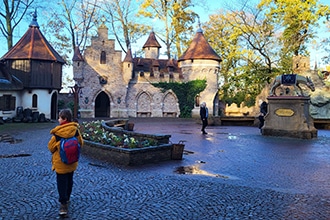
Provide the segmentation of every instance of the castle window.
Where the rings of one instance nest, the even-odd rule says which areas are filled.
[[[38,97],[35,93],[32,97],[32,108],[37,108],[38,106]]]
[[[101,52],[100,60],[100,64],[106,64],[106,52],[104,51]]]

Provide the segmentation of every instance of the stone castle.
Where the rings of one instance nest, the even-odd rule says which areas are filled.
[[[73,58],[73,67],[74,79],[76,83],[81,89],[79,93],[79,110],[82,118],[105,117],[180,117],[180,112],[177,95],[171,90],[164,91],[152,85],[152,83],[163,82],[186,82],[198,79],[206,80],[207,85],[205,90],[196,96],[194,109],[192,111],[192,117],[199,117],[199,102],[206,102],[209,109],[209,115],[217,116],[219,107],[218,92],[218,87],[219,71],[221,59],[208,43],[203,34],[202,29],[198,29],[189,47],[178,60],[174,59],[159,59],[161,45],[159,43],[153,31],[149,34],[149,36],[143,47],[144,57],[133,57],[131,49],[128,49],[125,57],[122,62],[122,51],[115,50],[115,40],[108,38],[108,29],[103,23],[98,29],[98,35],[91,38],[91,45],[87,47],[83,55],[80,52],[79,48],[76,48]]]

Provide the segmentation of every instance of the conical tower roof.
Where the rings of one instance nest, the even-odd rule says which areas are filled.
[[[220,57],[213,49],[209,44],[205,38],[201,29],[199,29],[193,39],[189,47],[188,48],[179,59],[178,61],[189,60],[196,59],[200,59],[215,60],[221,62],[221,58]]]
[[[131,49],[130,47],[127,51],[126,55],[123,61],[124,62],[133,62],[133,58],[131,50]]]
[[[5,60],[13,59],[11,60],[28,59],[38,60],[53,61],[63,63],[65,63],[64,59],[56,52],[43,35],[39,30],[39,26],[37,22],[37,17],[35,12],[33,18],[28,30],[23,36],[1,59]]]
[[[154,47],[161,48],[161,46],[157,40],[155,34],[153,30],[149,35],[149,36],[146,42],[143,47],[143,48],[150,47]]]
[[[80,50],[78,46],[76,46],[74,51],[74,55],[73,56],[72,61],[84,61],[84,59],[82,55],[81,54]]]

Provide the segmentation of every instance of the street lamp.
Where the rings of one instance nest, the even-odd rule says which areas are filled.
[[[81,87],[76,84],[72,87],[70,87],[72,92],[74,96],[74,106],[73,119],[76,120],[78,119],[78,109],[79,97],[79,93],[82,87]]]

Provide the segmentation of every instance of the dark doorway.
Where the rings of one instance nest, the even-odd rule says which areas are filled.
[[[51,100],[51,114],[50,112],[51,119],[52,119],[56,120],[58,117],[57,112],[58,114],[58,97],[56,92],[55,91],[52,95]]]
[[[105,92],[101,92],[96,98],[95,103],[95,117],[110,117],[110,101],[108,96]]]

